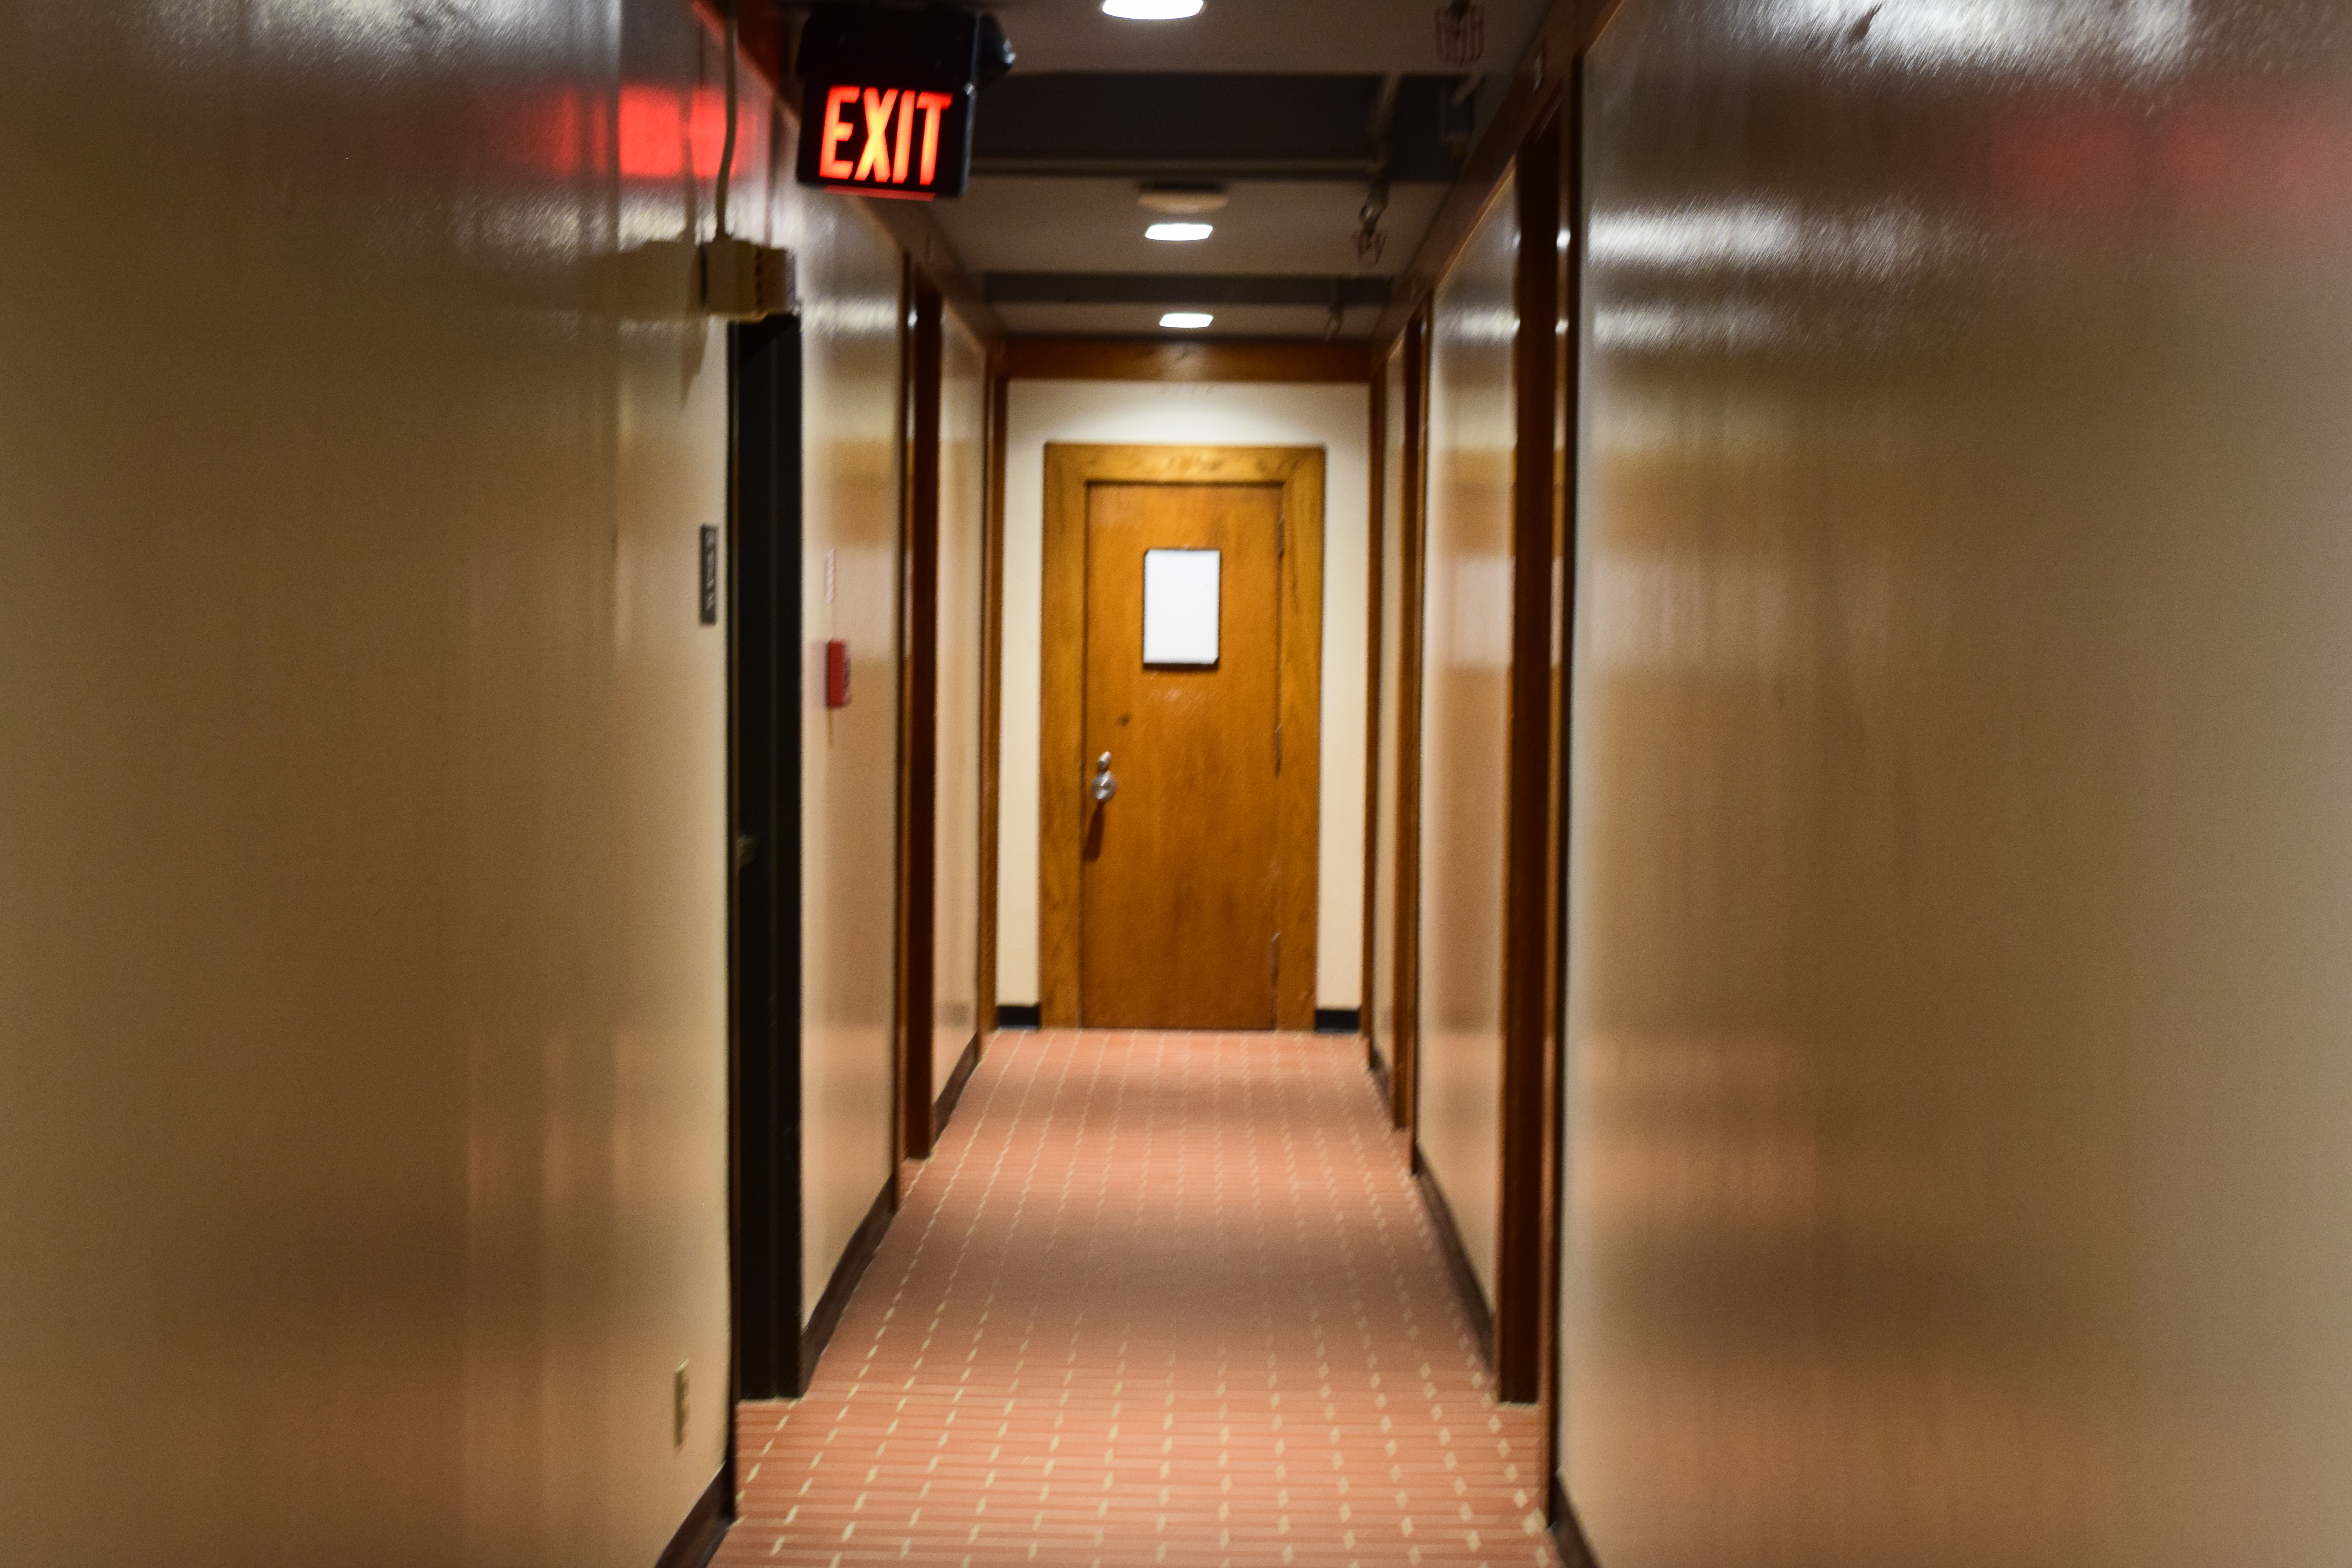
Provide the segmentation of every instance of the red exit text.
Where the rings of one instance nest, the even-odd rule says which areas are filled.
[[[898,188],[909,195],[929,195],[938,180],[943,121],[957,101],[950,93],[840,84],[830,87],[818,132],[817,172],[822,180]]]

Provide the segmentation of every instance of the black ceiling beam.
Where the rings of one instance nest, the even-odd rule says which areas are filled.
[[[1372,118],[1385,79],[1379,76],[1226,73],[1016,73],[982,91],[972,154],[975,174],[1365,180],[1383,170],[1392,182],[1451,183],[1472,131],[1471,104],[1457,92],[1461,78],[1409,76],[1400,79],[1384,166],[1372,142]]]
[[[1076,304],[1359,307],[1385,307],[1391,293],[1389,279],[1374,277],[1296,275],[1077,273],[991,272],[982,280],[983,296],[993,304]]]
[[[1363,182],[1374,176],[1374,165],[1366,158],[1310,161],[1292,159],[1223,159],[1202,157],[1156,159],[1060,155],[1034,155],[1024,157],[975,157],[971,167],[975,177],[1062,177],[1188,181]]]

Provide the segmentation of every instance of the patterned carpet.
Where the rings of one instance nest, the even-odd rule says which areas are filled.
[[[1047,1032],[999,1035],[846,1311],[806,1399],[743,1405],[739,1413],[741,1516],[717,1563],[1173,1565],[1549,1564],[1534,1411],[1497,1405],[1446,1267],[1354,1037]]]

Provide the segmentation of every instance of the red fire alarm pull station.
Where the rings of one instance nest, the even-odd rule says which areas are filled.
[[[849,704],[851,694],[851,670],[848,646],[845,640],[835,639],[825,643],[825,704],[828,709],[842,709]]]
[[[968,185],[976,89],[1006,73],[1013,57],[995,17],[948,10],[828,3],[814,6],[801,34],[796,64],[803,87],[797,178],[805,185],[908,199],[960,196]]]

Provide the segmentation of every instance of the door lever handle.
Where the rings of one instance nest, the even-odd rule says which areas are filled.
[[[1106,751],[1098,758],[1091,788],[1093,798],[1098,803],[1106,803],[1117,793],[1118,782],[1110,768],[1111,754]]]

